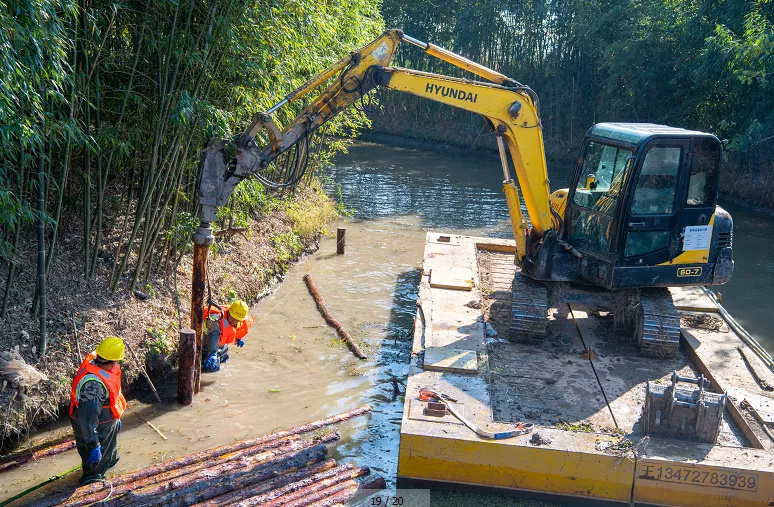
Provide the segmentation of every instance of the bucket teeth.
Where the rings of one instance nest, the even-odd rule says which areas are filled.
[[[673,358],[678,351],[680,335],[680,315],[673,302],[671,292],[666,287],[640,290],[640,307],[641,317],[638,321],[642,327],[636,330],[641,355],[660,358]]]
[[[548,290],[545,284],[533,280],[516,271],[512,287],[511,322],[509,329],[510,338],[516,340],[530,340],[543,337],[546,331],[548,320],[547,316],[549,307],[548,300]]]

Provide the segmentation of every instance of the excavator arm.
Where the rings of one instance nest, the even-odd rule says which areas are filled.
[[[266,112],[257,114],[245,132],[227,141],[213,141],[202,154],[199,194],[201,224],[193,239],[200,244],[211,244],[209,225],[215,218],[218,207],[224,205],[238,182],[247,177],[257,177],[268,184],[267,168],[277,157],[306,140],[311,133],[378,86],[408,93],[477,113],[486,119],[496,134],[504,176],[504,190],[517,246],[517,256],[520,261],[527,253],[530,243],[536,242],[547,231],[558,228],[559,220],[552,211],[537,97],[531,89],[495,71],[434,45],[422,42],[405,35],[400,30],[388,30],[373,42],[342,59],[295,90]],[[388,66],[397,47],[402,40],[423,48],[426,53],[479,76],[491,82],[476,81]],[[284,128],[279,129],[271,115],[285,105],[296,101],[313,91],[319,91],[318,96]],[[508,154],[513,163],[531,226],[522,214],[519,192],[511,176]],[[259,145],[262,134],[269,141],[263,146]]]

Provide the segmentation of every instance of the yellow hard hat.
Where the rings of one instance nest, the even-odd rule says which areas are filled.
[[[228,311],[229,315],[238,321],[242,321],[246,318],[249,310],[248,306],[243,300],[238,300],[231,304]]]
[[[101,358],[110,361],[119,361],[124,359],[124,342],[121,337],[112,336],[103,340],[96,349],[96,354]]]

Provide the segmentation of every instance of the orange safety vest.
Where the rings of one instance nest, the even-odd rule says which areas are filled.
[[[231,325],[225,315],[228,311],[231,305],[222,305],[223,310],[223,314],[215,307],[208,308],[204,310],[204,319],[208,318],[212,315],[219,315],[218,320],[220,328],[220,333],[219,346],[234,344],[237,340],[245,337],[249,332],[254,323],[253,317],[249,315],[235,327]]]
[[[73,381],[70,397],[70,417],[76,419],[75,415],[79,400],[80,390],[87,381],[98,381],[104,386],[109,395],[108,404],[103,406],[99,416],[99,424],[111,422],[120,418],[127,406],[126,400],[122,393],[121,386],[121,369],[117,363],[110,370],[104,370],[92,362],[97,357],[96,352],[92,352],[85,359],[77,371]]]

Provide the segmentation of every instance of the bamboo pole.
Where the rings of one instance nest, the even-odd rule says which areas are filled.
[[[79,362],[79,366],[83,361],[83,357],[80,346],[78,335],[77,325],[74,312],[71,315],[74,331],[74,336]]]
[[[304,480],[289,485],[270,492],[264,495],[249,498],[236,504],[241,507],[250,507],[261,505],[268,507],[274,507],[294,501],[347,481],[370,474],[370,469],[366,467],[355,468],[351,463],[337,468],[326,474],[317,474]]]
[[[362,351],[348,332],[344,328],[330,313],[317,287],[309,274],[307,274],[302,278],[306,284],[309,291],[315,301],[319,311],[327,323],[336,330],[340,338],[345,341],[354,355],[360,359],[366,359],[367,357]]]
[[[45,355],[47,347],[47,311],[46,288],[46,260],[45,227],[46,213],[45,156],[40,152],[38,164],[38,213],[38,266],[37,295],[39,303],[39,328],[40,334],[38,348],[38,353],[41,358]],[[42,121],[41,130],[45,132],[45,120]],[[45,100],[42,105],[45,118]],[[41,95],[45,98],[45,93]]]
[[[154,385],[146,371],[144,367],[140,362],[131,345],[128,340],[125,340],[125,343],[137,366],[144,378],[145,378],[146,382],[151,389],[157,402],[161,402],[160,397]]]
[[[316,421],[271,434],[222,446],[209,449],[173,459],[120,476],[111,479],[111,484],[113,488],[145,478],[198,463],[205,460],[209,460],[244,449],[265,445],[264,449],[276,448],[289,437],[317,430],[367,413],[371,411],[371,407],[367,405],[362,407],[338,414]],[[52,505],[66,500],[99,492],[110,487],[101,482],[97,482],[79,488],[71,493],[59,496]]]

